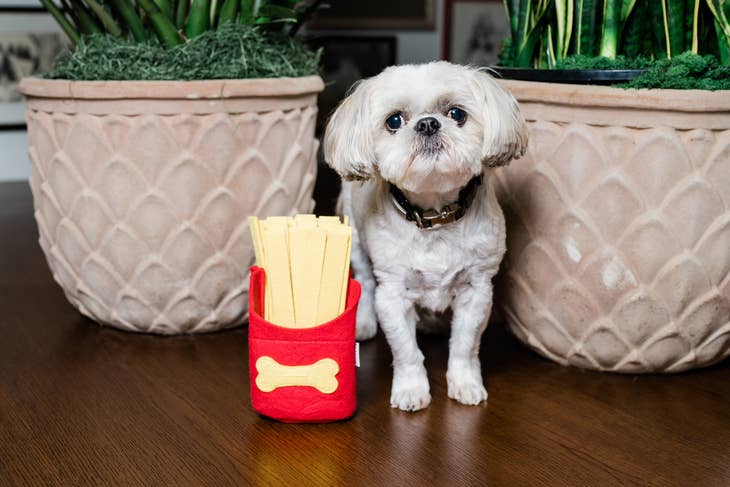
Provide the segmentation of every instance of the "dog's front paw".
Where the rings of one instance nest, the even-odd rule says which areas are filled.
[[[366,302],[361,302],[361,306],[359,306],[357,311],[356,332],[356,339],[359,341],[363,341],[371,339],[377,334],[377,321],[375,312],[372,305]]]
[[[420,371],[408,374],[398,374],[394,375],[393,384],[390,399],[391,407],[407,411],[416,411],[427,407],[431,401],[430,388],[425,370]]]
[[[476,405],[487,399],[488,395],[486,390],[481,381],[481,377],[476,377],[472,374],[447,374],[447,384],[448,396],[462,404],[469,405]]]

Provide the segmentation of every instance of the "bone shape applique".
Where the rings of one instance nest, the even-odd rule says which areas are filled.
[[[338,382],[335,376],[339,371],[339,366],[336,361],[330,358],[324,358],[310,365],[290,366],[282,365],[269,356],[262,356],[257,360],[255,365],[258,372],[255,382],[259,390],[263,392],[270,392],[280,387],[291,386],[310,386],[325,394],[330,394],[336,391],[338,387]]]

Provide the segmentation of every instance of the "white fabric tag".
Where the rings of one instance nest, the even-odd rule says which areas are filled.
[[[356,367],[360,367],[360,346],[359,342],[355,342],[355,363]]]

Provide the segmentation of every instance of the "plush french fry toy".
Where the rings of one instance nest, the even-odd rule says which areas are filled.
[[[249,294],[249,363],[251,379],[251,398],[254,409],[264,415],[284,422],[323,422],[344,419],[353,415],[356,407],[355,356],[355,321],[360,285],[349,277],[349,269],[352,229],[336,217],[317,217],[313,215],[298,215],[294,218],[270,217],[263,221],[251,216],[249,221],[256,257],[256,266],[252,267]]]

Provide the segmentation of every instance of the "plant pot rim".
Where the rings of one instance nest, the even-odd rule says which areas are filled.
[[[660,107],[664,111],[689,112],[730,112],[730,90],[711,91],[707,90],[649,89],[628,89],[605,86],[524,81],[501,79],[500,83],[511,91],[520,102],[530,102],[554,104],[569,106],[588,106],[614,108],[619,107],[646,109],[656,109]]]
[[[21,93],[28,97],[75,99],[219,99],[239,97],[266,97],[297,96],[321,92],[324,88],[324,82],[319,75],[299,77],[263,78],[222,80],[205,80],[183,81],[179,80],[147,81],[80,81],[48,79],[37,77],[27,77],[22,79],[18,88]]]
[[[494,71],[505,79],[554,83],[584,84],[597,85],[610,85],[619,83],[628,82],[646,71],[646,69],[551,69],[519,68],[499,66],[491,66]]]

